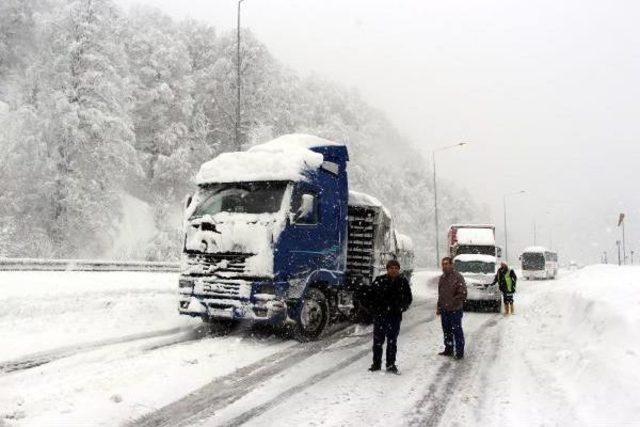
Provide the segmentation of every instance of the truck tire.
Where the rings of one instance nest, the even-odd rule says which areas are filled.
[[[496,313],[500,313],[501,311],[501,301],[497,300],[493,305],[493,312]]]
[[[328,321],[328,304],[327,299],[324,293],[318,289],[310,288],[305,294],[301,303],[300,311],[295,328],[294,336],[299,341],[304,342],[318,339],[327,325]]]

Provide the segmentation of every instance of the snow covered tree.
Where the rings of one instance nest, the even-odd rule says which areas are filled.
[[[135,173],[134,135],[129,117],[129,96],[127,59],[122,46],[123,18],[110,0],[78,0],[68,2],[60,9],[47,32],[49,43],[39,65],[39,72],[46,86],[39,100],[43,136],[51,162],[54,166],[52,173],[53,188],[50,194],[51,217],[44,219],[48,225],[48,234],[54,243],[54,256],[84,255],[97,256],[109,243],[109,239],[119,212],[119,190],[127,177]]]

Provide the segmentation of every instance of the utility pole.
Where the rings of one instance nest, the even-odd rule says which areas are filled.
[[[617,249],[618,259],[618,264],[620,267],[621,263],[621,244],[620,240],[616,240]]]
[[[627,258],[626,248],[625,229],[625,221],[623,221],[622,224],[622,246],[623,260],[623,264],[625,264],[626,266]]]
[[[436,164],[436,152],[442,151],[448,149],[466,145],[467,143],[464,142],[456,144],[439,148],[432,150],[432,158],[433,180],[434,204],[434,211],[435,233],[436,259],[436,267],[440,264],[439,242],[439,226],[438,217],[437,194]]]
[[[240,128],[241,112],[240,108],[241,102],[241,67],[240,44],[241,38],[240,40],[241,3],[245,0],[238,0],[237,15],[237,47],[236,51],[237,55],[236,62],[236,84],[237,88],[236,111],[235,136],[235,145],[237,151],[241,151],[240,132]]]
[[[507,196],[508,196],[525,193],[525,192],[526,191],[522,190],[517,192],[505,194],[503,196],[503,207],[504,225],[505,247],[505,260],[508,264],[509,262],[508,251],[508,244],[507,221],[507,217],[506,200]]]
[[[632,250],[630,251],[631,257],[631,265],[635,264],[634,263],[634,251]]]
[[[603,255],[604,264],[608,264],[608,255],[606,250],[605,252],[604,250]]]

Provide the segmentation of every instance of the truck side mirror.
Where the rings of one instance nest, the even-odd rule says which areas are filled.
[[[193,196],[189,194],[185,196],[184,203],[184,207],[185,211],[191,204],[193,199]]]

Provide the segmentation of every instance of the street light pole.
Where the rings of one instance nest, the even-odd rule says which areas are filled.
[[[621,263],[621,253],[620,248],[621,250],[621,244],[620,240],[616,240],[617,249],[618,259],[618,264],[620,267]]]
[[[503,207],[504,225],[505,247],[505,260],[508,264],[509,262],[508,251],[508,242],[507,221],[507,217],[506,200],[507,196],[515,195],[525,193],[525,192],[526,191],[522,190],[517,192],[505,194],[503,196]]]
[[[439,245],[439,240],[438,236],[439,230],[438,218],[437,197],[436,167],[435,154],[435,149],[432,153],[433,182],[434,200],[434,210],[435,232],[435,236],[436,258],[436,268],[440,262]]]
[[[240,72],[241,74],[240,53],[240,37],[241,3],[245,0],[238,0],[237,15],[237,46],[236,52],[237,56],[236,61],[236,84],[237,88],[236,111],[235,136],[235,145],[237,151],[241,151],[240,134],[240,122],[241,84],[241,79]]]
[[[622,248],[623,260],[623,264],[625,264],[626,266],[627,260],[626,246],[625,229],[625,221],[623,221],[622,224]]]
[[[440,262],[439,243],[439,239],[438,235],[439,231],[438,212],[437,199],[437,190],[436,167],[436,152],[442,151],[460,146],[466,145],[467,143],[464,142],[456,144],[439,148],[432,150],[432,158],[433,180],[434,204],[434,211],[435,233],[436,259],[436,266],[438,266]]]

